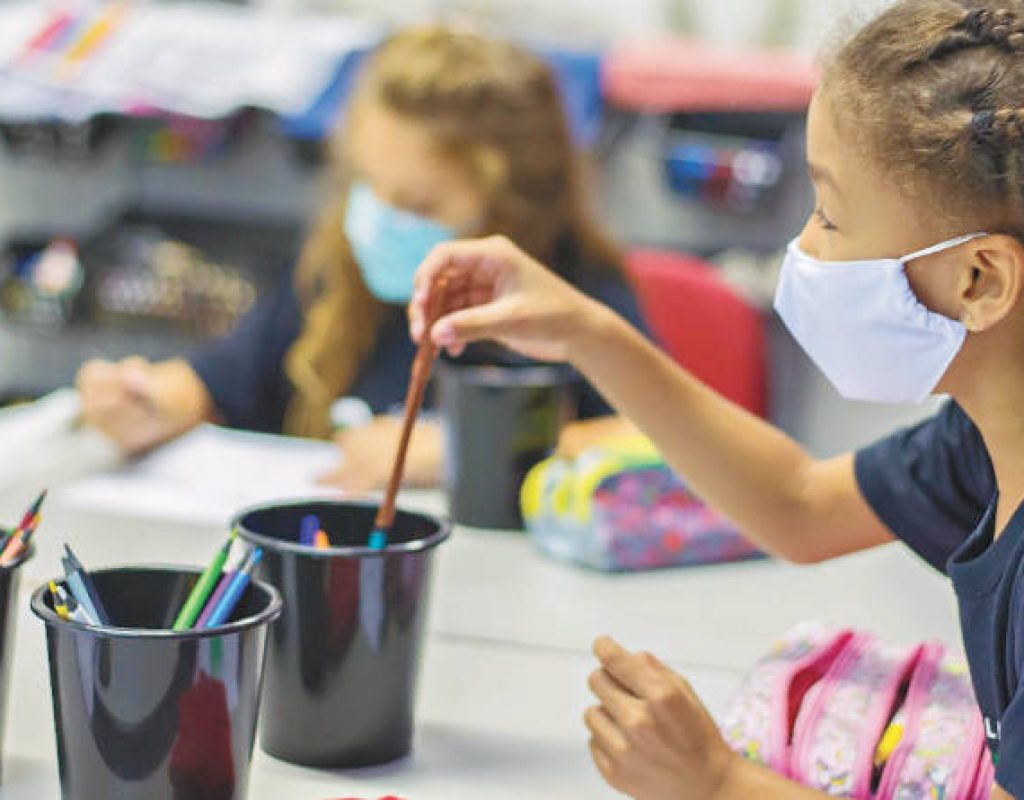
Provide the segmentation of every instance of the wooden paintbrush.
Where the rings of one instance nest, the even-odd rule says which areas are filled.
[[[408,448],[414,424],[421,408],[432,365],[439,350],[430,337],[431,327],[440,318],[447,287],[447,280],[441,276],[432,288],[424,333],[412,365],[404,410],[403,424],[398,447],[383,500],[378,510],[368,544],[371,549],[382,550],[387,547],[389,531],[394,521],[396,500],[404,470]]]

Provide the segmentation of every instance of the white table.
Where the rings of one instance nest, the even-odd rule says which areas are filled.
[[[798,568],[769,561],[617,577],[586,572],[540,559],[522,534],[460,530],[439,551],[421,686],[415,752],[410,758],[385,767],[343,772],[297,768],[257,753],[253,766],[250,798],[376,797],[393,792],[413,800],[615,797],[589,764],[581,715],[589,700],[584,681],[594,664],[587,651],[595,635],[612,632],[628,645],[652,650],[686,673],[713,711],[720,710],[745,669],[788,625],[812,617],[869,627],[898,642],[931,637],[958,642],[954,605],[948,585],[896,545],[821,566]],[[16,800],[59,796],[43,629],[27,608],[28,591],[59,571],[59,545],[68,540],[90,568],[123,563],[205,563],[224,531],[216,527],[147,521],[107,514],[80,513],[62,504],[58,494],[48,506],[36,557],[25,566],[7,731],[2,796]],[[409,496],[409,505],[438,507],[437,497]],[[18,509],[0,506],[0,519],[16,518]]]

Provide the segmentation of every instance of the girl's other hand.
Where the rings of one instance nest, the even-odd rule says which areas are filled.
[[[340,464],[336,469],[317,480],[322,485],[339,489],[347,494],[360,495],[382,489],[389,479],[401,433],[402,418],[382,415],[376,417],[368,424],[339,431],[334,438],[339,451]],[[442,454],[442,436],[440,426],[434,422],[421,421],[416,423],[411,436],[402,486],[421,487],[435,485],[439,479]]]
[[[680,798],[707,800],[719,795],[738,759],[723,739],[714,721],[686,680],[648,653],[633,654],[610,638],[602,637],[594,643],[594,652],[601,665],[590,677],[589,686],[601,704],[586,710],[585,721],[591,733],[590,749],[597,768],[611,786],[637,800],[676,800]]]
[[[434,342],[457,356],[469,342],[485,339],[494,340],[528,357],[546,361],[566,361],[572,359],[573,346],[590,332],[608,312],[603,306],[585,296],[503,237],[495,236],[484,239],[446,243],[435,248],[416,273],[416,290],[409,308],[410,333],[418,343],[425,334],[427,314],[440,279],[444,278],[444,296],[436,298],[442,313],[430,332]]]

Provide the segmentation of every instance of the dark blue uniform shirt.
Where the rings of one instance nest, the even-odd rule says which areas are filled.
[[[1017,509],[1003,532],[995,538],[994,519],[997,491],[991,463],[979,431],[958,406],[950,402],[932,419],[897,433],[857,453],[856,474],[861,493],[893,533],[936,568],[950,575],[958,601],[962,634],[975,693],[983,714],[989,748],[994,758],[998,785],[1015,797],[1024,799],[1024,573],[1024,506]]]

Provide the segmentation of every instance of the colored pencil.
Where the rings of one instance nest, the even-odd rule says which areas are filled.
[[[199,629],[206,627],[207,622],[222,598],[234,575],[238,573],[236,569],[225,569],[221,576],[215,589],[206,603],[202,612],[193,627]]]
[[[71,619],[67,607],[67,594],[62,592],[55,582],[52,579],[48,584],[55,612],[64,620]]]
[[[0,566],[9,565],[24,553],[32,536],[39,524],[41,517],[40,510],[48,490],[44,490],[25,513],[15,530],[4,537],[2,549],[0,553]]]
[[[54,599],[54,609],[62,619],[71,620],[90,625],[97,625],[98,623],[88,615],[83,606],[76,601],[73,595],[69,594],[65,589],[50,580],[49,587]]]
[[[206,623],[205,628],[217,627],[227,621],[242,596],[250,581],[252,573],[262,557],[262,550],[258,547],[254,547],[247,561],[232,578],[217,606],[211,614]]]
[[[70,619],[83,624],[97,626],[99,625],[98,621],[92,617],[84,605],[78,603],[72,595],[68,594],[66,597],[66,606]]]
[[[206,622],[218,604],[229,584],[231,579],[248,558],[249,553],[248,549],[234,548],[215,589],[204,606],[201,614],[192,627],[198,629],[204,628]]]
[[[202,612],[205,604],[216,587],[217,582],[221,576],[237,532],[233,530],[224,544],[217,552],[213,559],[198,580],[187,598],[172,627],[173,631],[182,631],[191,628]]]
[[[69,546],[64,544],[65,556],[61,559],[67,576],[68,586],[75,598],[85,609],[89,615],[95,618],[98,624],[109,625],[110,620],[90,577]]]
[[[303,516],[300,525],[299,543],[308,546],[313,546],[315,542],[315,537],[317,532],[321,527],[319,518],[315,515],[310,514]]]

